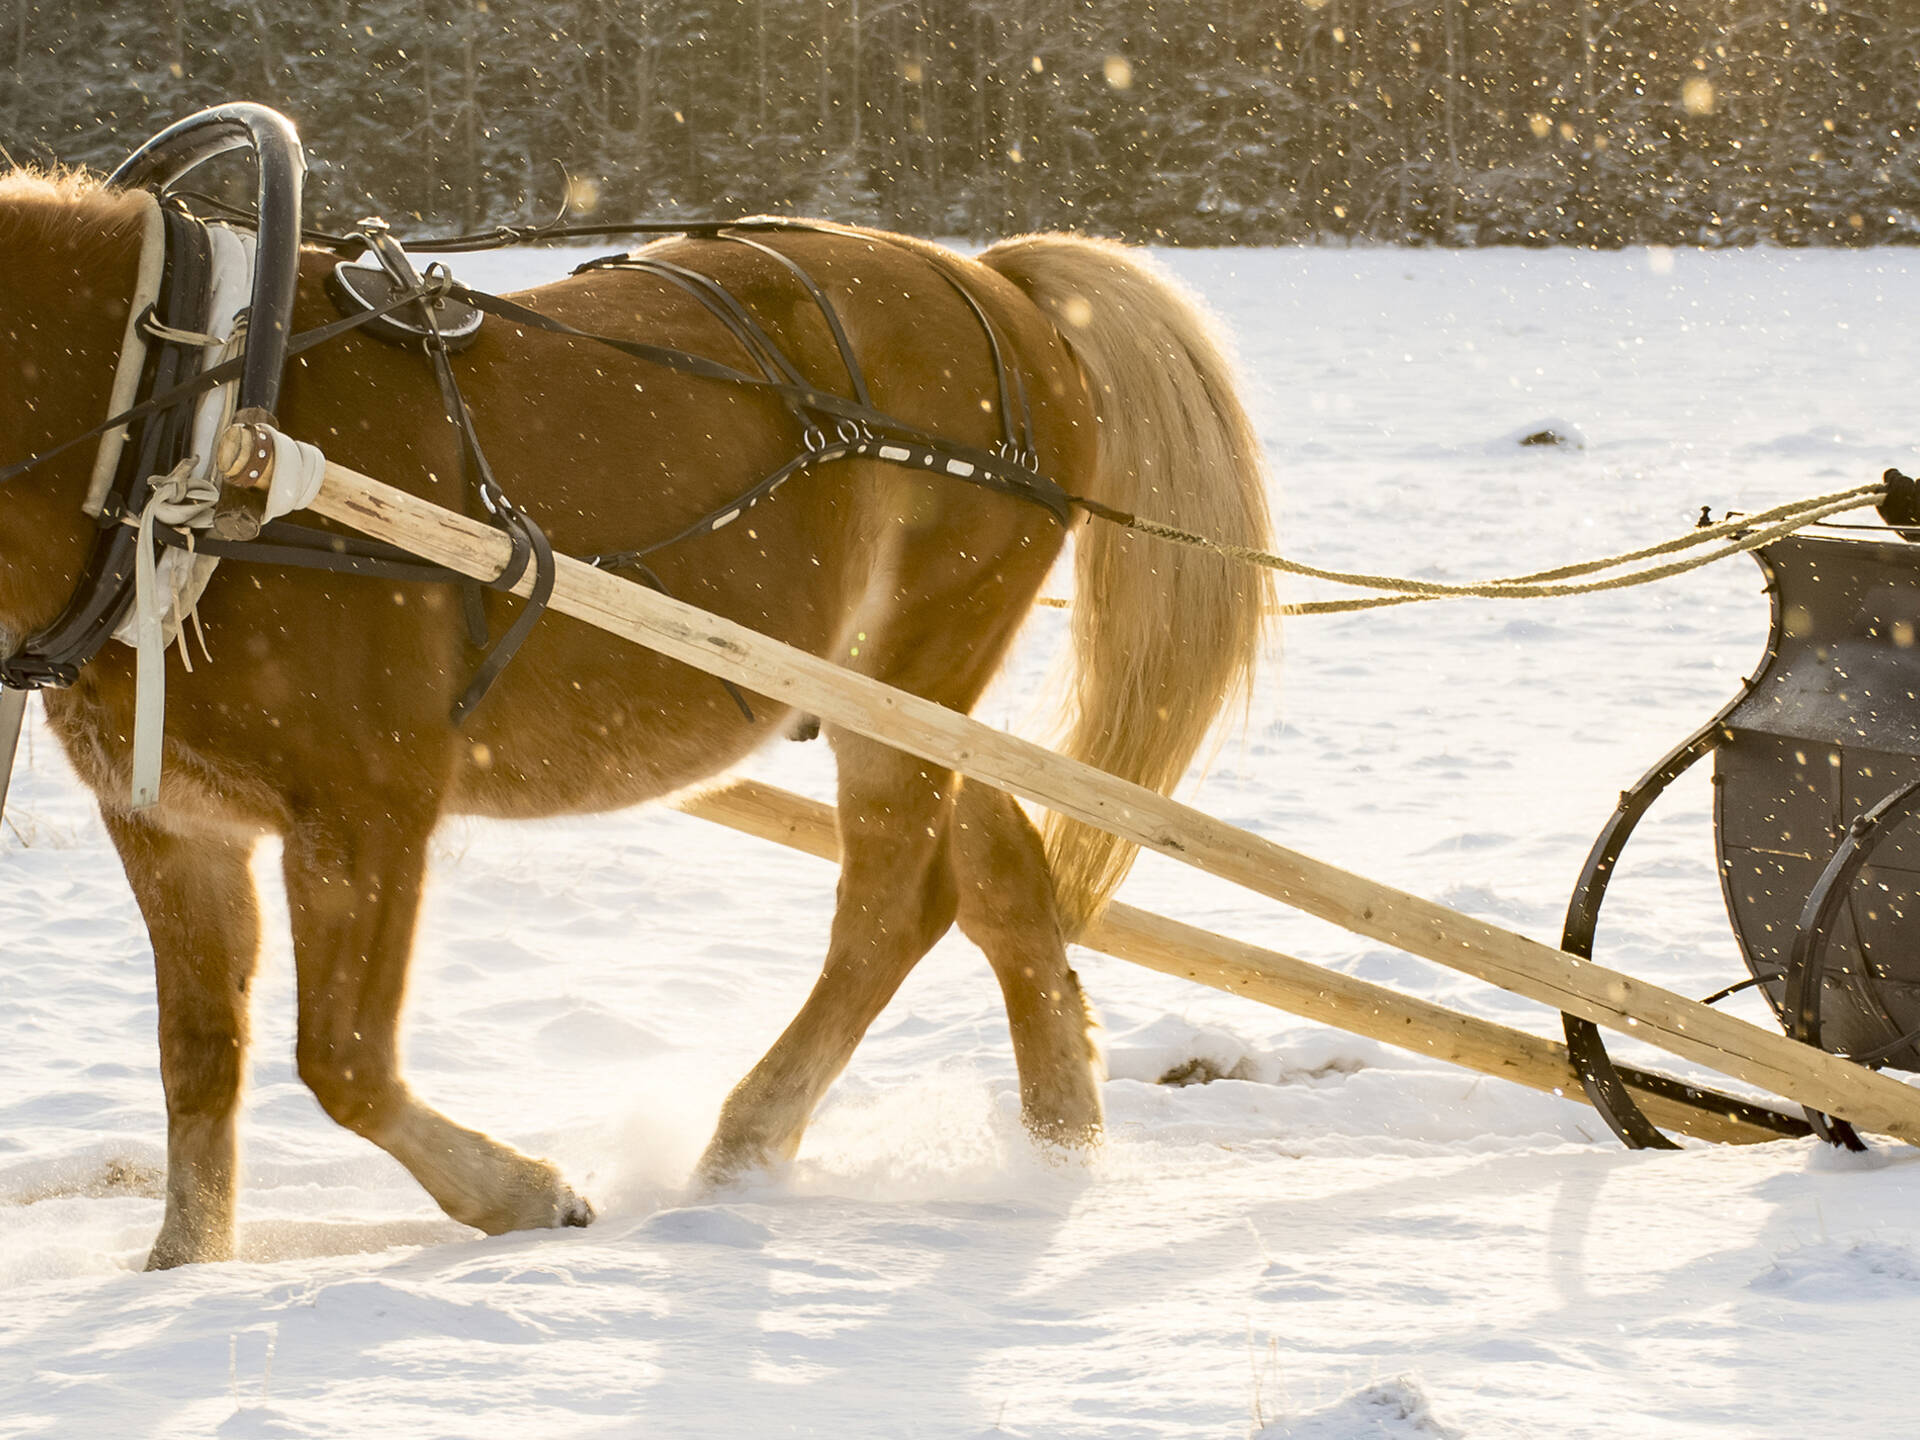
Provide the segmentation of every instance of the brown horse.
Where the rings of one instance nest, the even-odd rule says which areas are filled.
[[[70,688],[45,693],[46,719],[98,803],[152,937],[169,1131],[166,1212],[150,1266],[228,1257],[233,1241],[237,1115],[260,922],[248,859],[261,836],[281,837],[297,974],[299,1073],[329,1116],[395,1155],[453,1218],[487,1231],[586,1223],[592,1212],[551,1166],[449,1120],[414,1097],[398,1071],[398,1025],[430,834],[444,814],[531,817],[631,806],[710,779],[786,727],[779,706],[754,696],[750,722],[710,677],[550,615],[478,709],[457,726],[448,716],[475,663],[453,589],[228,562],[199,603],[214,664],[169,662],[164,779],[157,807],[128,810],[134,652],[110,644]],[[1073,493],[1248,546],[1268,543],[1263,473],[1228,367],[1196,308],[1121,246],[1057,235],[1013,239],[970,261],[916,240],[846,230],[763,234],[832,297],[880,408],[928,431],[981,447],[1001,434],[987,334],[956,286],[983,308],[1029,398],[1039,469]],[[955,920],[992,962],[1008,1011],[1026,1123],[1039,1140],[1071,1146],[1095,1142],[1102,1119],[1084,1001],[1062,944],[1106,903],[1132,856],[1119,841],[1067,824],[1042,837],[1009,797],[855,735],[833,732],[843,865],[825,968],[799,1015],[728,1098],[699,1172],[711,1184],[793,1155],[814,1106],[909,970]],[[850,459],[796,478],[737,523],[651,557],[660,581],[678,597],[963,712],[980,696],[1067,537],[1042,507],[946,478]],[[495,471],[564,552],[607,552],[672,534],[796,453],[797,423],[766,394],[632,360],[605,347],[492,319],[455,365]],[[1070,754],[1165,791],[1175,783],[1253,663],[1268,598],[1262,573],[1096,523],[1079,534]],[[134,282],[143,202],[84,180],[17,173],[0,180],[0,466],[83,431],[103,419]],[[292,363],[280,409],[283,428],[339,461],[458,510],[464,506],[458,443],[422,357],[355,333]],[[92,449],[84,445],[0,488],[0,654],[54,618],[77,582],[94,527],[82,513]],[[738,341],[683,290],[647,274],[600,270],[523,293],[518,301],[572,325],[739,362]],[[748,245],[680,237],[648,249],[715,278],[748,308],[816,387],[845,389],[848,376],[820,311],[788,268]],[[303,255],[297,328],[337,318],[322,291],[329,256]],[[521,602],[489,594],[495,634]]]

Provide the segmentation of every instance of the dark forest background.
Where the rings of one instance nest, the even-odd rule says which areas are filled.
[[[339,222],[372,212],[458,226],[550,216],[563,195],[598,219],[797,210],[939,234],[980,236],[1054,225],[1183,243],[1369,240],[1445,244],[1857,244],[1920,239],[1920,0],[1222,0],[1195,4],[1080,0],[146,0],[140,5],[0,0],[7,81],[0,99],[0,141],[14,160],[110,165],[165,122],[222,99],[261,99],[292,114],[311,150],[314,215]]]

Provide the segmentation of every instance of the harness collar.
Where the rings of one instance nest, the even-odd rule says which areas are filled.
[[[94,545],[74,591],[59,616],[0,662],[0,683],[17,690],[72,685],[82,667],[104,645],[131,603],[136,537],[120,520],[144,508],[153,476],[169,473],[185,454],[190,416],[186,396],[140,415],[136,432],[127,437],[124,425],[107,433],[126,436],[115,446],[114,469],[96,507],[97,530]],[[158,301],[134,316],[135,325],[151,310],[168,327],[184,331],[205,324],[210,245],[205,226],[174,206],[161,206],[164,260]],[[197,347],[168,338],[150,345],[137,340],[139,388],[155,396],[167,396],[195,378],[200,358]]]
[[[194,331],[206,325],[209,241],[206,227],[177,205],[156,201],[146,228],[129,336],[112,392],[117,401],[126,386],[155,398],[119,412],[90,434],[106,432],[86,498],[102,528],[74,593],[57,619],[0,662],[0,687],[24,689],[73,684],[81,666],[99,650],[131,602],[135,538],[122,520],[145,507],[153,477],[171,472],[191,444],[188,398],[225,366],[204,367],[196,346],[162,332],[150,348],[137,332],[151,313],[172,331]],[[256,157],[259,260],[248,287],[247,311],[252,342],[234,363],[240,374],[239,405],[270,416],[277,401],[288,348],[298,265],[305,158],[292,122],[265,105],[236,103],[206,109],[169,127],[143,145],[108,177],[108,186],[160,192],[205,160],[237,148],[250,148]],[[0,473],[3,481],[59,451],[63,445]],[[139,300],[156,267],[160,273],[156,300]],[[162,258],[151,254],[157,228]],[[137,418],[137,439],[123,428]]]

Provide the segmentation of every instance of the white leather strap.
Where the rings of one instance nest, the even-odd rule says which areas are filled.
[[[171,636],[167,624],[178,596],[162,593],[154,551],[153,525],[189,526],[201,516],[210,515],[221,491],[218,479],[198,473],[195,456],[186,458],[168,475],[153,480],[151,496],[141,515],[136,560],[136,596],[132,619],[137,653],[135,720],[133,742],[131,807],[138,811],[158,802],[164,729],[165,659]],[[191,551],[168,550],[165,559],[197,560]]]
[[[108,415],[116,415],[133,406],[147,354],[146,336],[141,327],[142,318],[158,297],[165,266],[165,231],[159,203],[153,195],[142,192],[145,208],[141,257],[121,352],[108,407]],[[89,516],[98,517],[118,468],[128,433],[124,425],[101,436],[84,509]]]

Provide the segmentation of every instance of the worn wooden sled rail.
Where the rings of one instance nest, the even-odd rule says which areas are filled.
[[[1255,890],[1348,929],[1618,1031],[1860,1126],[1920,1145],[1920,1090],[1671,992],[1418,897],[1338,869],[1111,775],[567,557],[558,557],[551,608],[786,704]],[[471,577],[490,581],[504,572],[513,548],[505,534],[329,461],[312,511]],[[222,449],[235,463],[226,478],[235,485],[260,447],[252,435]],[[517,594],[531,590],[531,576],[523,576]]]
[[[1234,994],[1400,1048],[1585,1104],[1589,1102],[1564,1045],[1333,971],[1297,958],[1232,939],[1116,902],[1076,941],[1081,945],[1154,970]],[[744,780],[679,801],[682,812],[833,862],[839,854],[833,807],[758,781]],[[1660,1124],[1697,1138],[1726,1143],[1763,1143],[1804,1128],[1791,1118],[1706,1093],[1688,1101],[1634,1083],[1640,1072],[1623,1072],[1637,1102]]]

